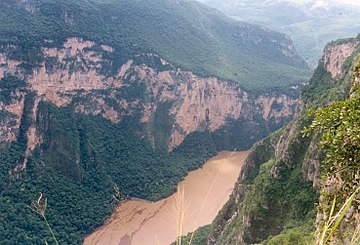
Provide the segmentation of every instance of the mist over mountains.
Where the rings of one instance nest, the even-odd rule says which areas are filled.
[[[256,1],[240,0],[236,1],[232,0],[199,0],[210,6],[217,8],[223,12],[237,19],[265,26],[278,31],[283,32],[291,36],[298,51],[305,59],[311,67],[315,67],[321,55],[322,50],[326,43],[332,40],[355,36],[360,30],[360,2],[354,1],[337,1],[307,0],[303,1],[297,0],[272,0],[266,1],[254,0]]]

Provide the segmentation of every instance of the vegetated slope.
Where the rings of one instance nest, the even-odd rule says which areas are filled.
[[[318,61],[321,55],[322,50],[325,45],[332,40],[354,36],[360,31],[359,17],[360,11],[360,5],[356,3],[352,4],[342,1],[315,1],[311,0],[297,1],[293,0],[275,1],[251,1],[243,0],[239,1],[227,0],[199,0],[218,9],[227,14],[240,20],[265,26],[285,33],[291,36],[297,50],[308,63],[312,67],[316,67]]]
[[[193,71],[197,74],[203,76],[215,75],[218,77],[239,82],[245,88],[253,90],[273,90],[280,87],[286,91],[287,87],[307,79],[310,74],[305,63],[292,47],[291,40],[285,35],[256,26],[233,20],[215,10],[194,1],[182,1],[164,0],[146,1],[134,0],[111,1],[37,0],[15,1],[6,0],[1,2],[0,17],[2,24],[0,28],[1,37],[0,42],[18,44],[21,48],[18,55],[23,56],[31,52],[34,57],[28,60],[28,65],[36,65],[36,52],[32,47],[51,46],[59,46],[69,37],[78,36],[98,43],[110,45],[115,48],[118,63],[124,63],[137,54],[147,52],[156,53],[176,66]],[[53,40],[51,44],[45,40]]]
[[[177,183],[189,170],[199,167],[207,159],[221,149],[245,149],[292,119],[297,99],[281,93],[256,93],[244,91],[237,83],[220,80],[214,77],[202,78],[189,71],[184,71],[175,67],[155,54],[142,54],[116,68],[112,58],[113,48],[77,38],[70,38],[59,48],[40,47],[41,61],[36,68],[28,68],[25,62],[14,57],[15,45],[5,45],[1,47],[0,87],[1,91],[0,151],[1,181],[2,236],[7,243],[37,243],[49,235],[27,207],[41,192],[49,199],[47,211],[49,222],[55,226],[55,233],[63,243],[80,242],[84,235],[102,223],[114,204],[112,196],[118,185],[123,197],[138,197],[154,200],[167,196],[174,191]],[[117,74],[105,76],[102,71],[114,69]]]
[[[4,244],[42,244],[45,238],[49,243],[53,242],[44,222],[27,207],[42,194],[48,201],[46,214],[56,236],[61,244],[77,244],[107,218],[118,200],[113,198],[119,187],[122,198],[137,197],[156,200],[169,195],[188,171],[197,168],[218,151],[224,149],[247,149],[255,142],[282,126],[293,117],[297,101],[297,86],[286,87],[299,82],[306,67],[293,49],[290,41],[280,34],[242,23],[236,22],[191,1],[55,1],[6,1],[0,3],[1,34],[0,59],[0,239]],[[221,72],[232,75],[236,81],[221,79]],[[234,28],[240,36],[234,36]],[[265,80],[258,76],[264,73]]]
[[[321,135],[315,134],[310,137],[303,137],[303,129],[312,122],[307,116],[308,109],[322,107],[341,99],[348,97],[353,80],[354,62],[360,53],[359,45],[360,37],[350,39],[329,43],[324,50],[323,57],[310,82],[303,90],[298,115],[290,124],[255,145],[252,152],[246,161],[234,191],[229,200],[213,223],[208,240],[209,244],[233,244],[237,242],[248,244],[256,243],[269,244],[307,244],[315,242],[315,216],[316,212],[314,204],[319,201],[319,192],[328,192],[322,188],[325,183],[320,182],[320,176],[333,174],[329,168],[321,167],[321,163],[324,158],[324,151],[318,146]],[[346,239],[345,225],[350,223],[350,231],[353,227],[351,216],[355,217],[357,214],[351,211],[342,227],[340,239]],[[343,185],[336,182],[329,190],[346,189],[347,184]],[[332,201],[327,193],[320,201],[327,204]],[[325,210],[326,214],[330,214],[330,207],[321,207],[320,214]],[[322,223],[319,229],[324,227]],[[323,218],[327,216],[318,216]]]
[[[205,245],[207,244],[208,236],[209,233],[211,228],[211,225],[208,225],[198,228],[195,232],[191,232],[186,235],[181,237],[181,243],[184,244],[201,245]],[[170,245],[175,245],[178,243],[174,242]]]

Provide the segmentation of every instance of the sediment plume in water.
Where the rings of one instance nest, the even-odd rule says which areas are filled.
[[[137,199],[124,201],[113,214],[110,219],[106,221],[104,225],[85,238],[84,243],[86,245],[167,245],[175,241],[177,236],[186,234],[197,229],[199,227],[211,223],[219,211],[228,199],[232,191],[239,174],[244,161],[250,151],[239,152],[223,151],[205,163],[202,168],[196,170],[189,173],[182,182],[179,183],[177,192],[170,196],[157,202],[149,202]]]

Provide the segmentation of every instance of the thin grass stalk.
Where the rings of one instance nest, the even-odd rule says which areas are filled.
[[[356,228],[352,237],[352,239],[350,245],[356,245],[360,244],[360,225],[359,223],[356,227]]]
[[[349,208],[351,207],[352,202],[354,199],[357,193],[360,189],[360,185],[354,192],[346,201],[342,206],[335,216],[332,216],[332,215],[334,211],[334,205],[336,201],[336,197],[334,198],[332,206],[328,220],[325,224],[324,227],[319,243],[319,245],[323,245],[327,243],[330,240],[331,236],[335,231],[340,224]]]
[[[197,223],[204,208],[205,204],[208,199],[210,194],[214,187],[217,179],[218,179],[219,173],[220,172],[218,172],[212,184],[210,189],[209,189],[200,209],[200,211],[198,215],[196,220],[195,221],[195,228],[197,225]],[[189,243],[189,245],[191,245],[193,238],[195,234],[196,230],[194,230],[191,235]],[[230,154],[231,155],[226,158],[229,159],[235,154],[236,148],[232,151],[234,152]]]
[[[31,206],[28,206],[32,211],[40,215],[44,220],[48,229],[49,230],[56,245],[60,245],[59,244],[53,231],[49,223],[46,218],[45,213],[47,206],[47,199],[42,197],[44,196],[42,194],[40,191],[40,195],[37,201],[34,201]],[[48,245],[48,243],[46,239],[45,240],[45,244]]]
[[[54,241],[55,241],[56,245],[60,245],[59,244],[52,229],[45,216],[46,215],[42,215],[43,219],[44,219],[49,231],[50,231]]]

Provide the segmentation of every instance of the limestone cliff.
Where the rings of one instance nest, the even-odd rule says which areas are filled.
[[[130,0],[89,1],[85,0],[1,0],[0,5],[0,157],[0,230],[2,242],[10,244],[41,244],[45,241],[53,242],[42,222],[26,207],[39,198],[40,191],[49,202],[46,210],[60,244],[80,244],[84,236],[102,224],[120,199],[134,197],[155,201],[174,193],[177,185],[189,171],[201,167],[204,162],[221,149],[248,149],[253,143],[290,121],[294,114],[299,92],[298,88],[309,76],[309,68],[296,52],[291,41],[283,34],[234,20],[195,1],[154,0],[150,1]]]
[[[209,237],[208,244],[245,244],[260,243],[274,239],[271,244],[282,244],[286,236],[291,237],[291,242],[295,244],[307,244],[313,240],[314,228],[311,224],[315,221],[315,210],[314,203],[318,201],[318,194],[320,190],[320,176],[321,170],[320,165],[324,155],[318,144],[321,137],[317,134],[309,138],[303,137],[302,130],[310,123],[306,115],[308,109],[328,104],[334,101],[348,96],[352,79],[353,63],[359,52],[359,37],[330,43],[324,50],[324,54],[309,84],[305,87],[299,104],[296,118],[287,126],[254,146],[253,150],[246,161],[230,199],[213,223],[211,232]],[[276,237],[279,233],[286,234],[282,236]]]
[[[58,107],[71,106],[73,112],[94,115],[99,115],[109,120],[113,123],[118,123],[129,117],[135,117],[142,129],[139,134],[144,137],[156,148],[166,148],[169,152],[181,144],[186,136],[193,132],[206,130],[213,132],[227,127],[233,121],[243,121],[248,124],[243,130],[260,131],[248,143],[239,146],[244,148],[268,133],[278,128],[291,119],[294,113],[297,100],[284,94],[271,93],[261,94],[252,94],[242,89],[238,84],[226,81],[213,77],[204,78],[187,71],[176,68],[156,55],[149,53],[140,54],[133,60],[129,60],[119,67],[115,66],[109,57],[113,51],[112,47],[97,44],[93,42],[74,37],[67,40],[61,48],[42,48],[42,55],[45,59],[31,70],[25,70],[20,60],[12,59],[8,56],[16,46],[3,47],[0,56],[0,76],[3,80],[10,76],[15,75],[26,81],[22,91],[16,89],[11,95],[11,100],[2,101],[1,111],[6,114],[1,123],[1,141],[3,145],[8,145],[17,138],[21,120],[25,93],[36,92],[36,99],[33,108],[33,115],[37,114],[37,104],[41,101],[51,102]],[[165,113],[169,121],[169,127],[165,129],[165,137],[161,143],[155,136],[155,119],[159,113]],[[36,128],[32,127],[28,130],[29,148],[30,153],[41,142],[41,132],[36,132]],[[142,59],[153,59],[159,62],[161,68],[155,68],[138,61]]]

